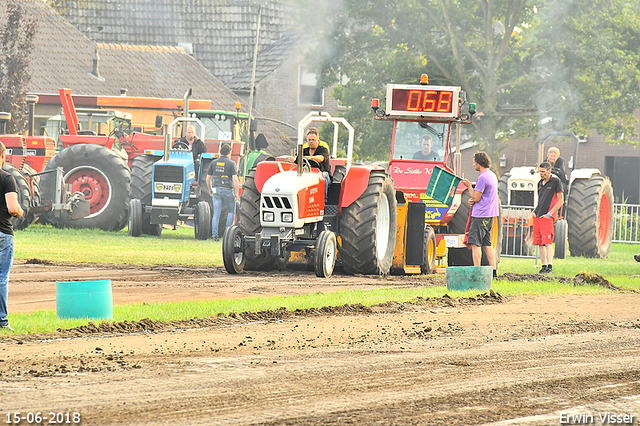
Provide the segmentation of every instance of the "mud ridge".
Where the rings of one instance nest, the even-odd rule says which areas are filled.
[[[387,313],[402,312],[415,309],[420,306],[439,307],[467,306],[500,303],[506,302],[506,298],[492,290],[490,292],[467,298],[461,297],[453,298],[446,294],[441,297],[426,298],[418,297],[415,301],[407,302],[387,302],[369,307],[362,304],[347,304],[339,306],[327,306],[319,308],[298,309],[291,311],[283,307],[276,310],[222,314],[216,317],[169,321],[156,321],[146,318],[136,321],[103,321],[99,323],[90,322],[86,325],[67,329],[58,328],[57,332],[0,337],[0,341],[14,341],[20,343],[30,341],[38,341],[82,337],[93,335],[159,332],[170,330],[215,327],[238,324],[249,322],[269,322],[314,316],[347,315],[364,315],[376,313]]]

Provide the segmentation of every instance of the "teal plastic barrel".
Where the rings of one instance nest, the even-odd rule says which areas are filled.
[[[492,266],[450,266],[446,268],[446,281],[448,290],[460,290],[464,291],[469,290],[490,290],[493,276],[493,270]]]
[[[56,282],[56,306],[58,319],[76,319],[81,318],[104,319],[112,319],[113,315],[113,302],[112,295],[111,280],[107,279],[103,280],[80,281],[66,282]]]

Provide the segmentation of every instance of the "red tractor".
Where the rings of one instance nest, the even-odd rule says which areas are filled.
[[[462,190],[457,189],[460,179],[453,175],[445,160],[451,156],[450,127],[452,123],[470,123],[475,105],[466,105],[459,87],[388,85],[387,97],[388,114],[380,109],[376,99],[373,104],[377,119],[393,121],[395,125],[391,159],[388,169],[375,165],[353,164],[353,129],[344,119],[331,117],[327,114],[309,114],[298,126],[298,163],[270,161],[260,163],[246,177],[241,199],[238,224],[227,229],[223,242],[223,258],[226,270],[232,274],[241,273],[244,269],[265,270],[300,262],[313,267],[317,277],[329,277],[337,264],[348,274],[426,274],[434,271],[439,241],[451,248],[464,247],[462,239],[469,212]],[[324,178],[317,165],[302,160],[303,129],[310,123],[319,121],[342,122],[350,131],[347,159],[332,159],[332,177],[326,197]],[[410,156],[425,132],[437,141],[442,160],[412,160]],[[442,181],[429,183],[435,166],[440,166]],[[446,227],[455,216],[462,229],[454,232]],[[437,195],[443,201],[437,201],[428,193]],[[412,109],[416,105],[421,110],[414,114]],[[471,255],[458,255],[466,261]],[[459,201],[450,206],[454,197]],[[466,207],[461,209],[461,197]]]
[[[110,134],[98,134],[90,129],[83,131],[79,130],[77,115],[70,89],[60,89],[60,96],[69,134],[60,134],[61,150],[45,165],[45,172],[55,171],[58,167],[62,168],[64,181],[72,193],[81,193],[89,203],[90,211],[86,217],[79,218],[75,215],[55,214],[51,212],[46,213],[47,220],[55,227],[86,228],[98,228],[110,231],[116,231],[124,228],[127,223],[129,215],[129,202],[131,197],[145,201],[150,192],[152,166],[158,157],[152,154],[164,150],[164,136],[134,131],[128,134],[120,126],[111,126]],[[47,173],[42,176],[41,186],[44,199],[52,199],[56,186],[55,173]],[[218,153],[222,140],[204,140],[208,152]],[[229,141],[232,145],[232,156],[237,162],[241,153],[242,143],[238,141]],[[183,111],[187,111],[190,91],[185,94]],[[162,127],[162,121],[160,116],[155,124],[158,128]]]
[[[430,271],[437,259],[442,260],[446,254],[449,266],[473,265],[470,250],[462,243],[470,210],[468,203],[469,193],[455,174],[461,169],[460,141],[461,137],[461,125],[471,123],[475,112],[475,104],[466,102],[465,92],[458,87],[428,85],[428,76],[422,75],[420,85],[387,84],[386,101],[386,111],[379,108],[378,98],[371,102],[377,120],[390,121],[394,124],[390,159],[388,165],[388,170],[395,183],[396,189],[401,190],[409,202],[420,203],[425,206],[424,229],[424,239],[428,241]],[[500,220],[496,217],[492,229],[492,244],[498,258],[501,236]],[[456,149],[451,148],[454,134],[456,142]],[[483,265],[488,263],[483,252]]]
[[[5,130],[6,122],[12,118],[10,113],[0,113],[0,139],[6,147],[6,162],[3,168],[14,176],[18,191],[18,200],[25,213],[21,218],[12,218],[13,228],[19,230],[24,229],[33,223],[38,213],[38,207],[41,203],[40,177],[36,173],[42,171],[44,166],[55,154],[55,139],[45,136],[6,135]],[[33,135],[33,129],[28,134]]]

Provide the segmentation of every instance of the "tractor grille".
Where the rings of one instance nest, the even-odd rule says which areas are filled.
[[[291,210],[292,208],[291,204],[288,198],[283,196],[284,197],[264,196],[264,204],[266,208],[274,209],[272,208],[280,209],[284,209]]]
[[[523,206],[534,207],[534,191],[517,191],[511,190],[510,195],[510,201],[509,205],[516,206]]]
[[[156,165],[155,170],[154,180],[160,182],[167,182],[178,183],[183,182],[183,168],[181,167],[174,166]]]

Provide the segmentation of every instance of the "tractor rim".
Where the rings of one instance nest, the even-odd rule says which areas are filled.
[[[381,259],[385,256],[387,249],[389,237],[390,215],[389,205],[386,193],[382,193],[381,196],[376,226],[376,240],[377,238],[376,250],[378,259]]]
[[[327,243],[325,255],[324,260],[324,270],[328,272],[333,270],[332,269],[335,262],[335,256],[336,252],[335,248],[335,243],[336,243],[334,239],[330,239]]]
[[[432,265],[435,261],[435,256],[436,250],[435,239],[431,239],[428,243],[428,261],[429,265]]]
[[[244,254],[242,250],[242,239],[239,231],[238,230],[233,237],[234,247],[234,256],[233,254],[234,261],[236,265],[241,265],[243,260]]]
[[[603,246],[607,243],[609,236],[611,215],[610,217],[610,207],[611,209],[610,201],[608,195],[604,193],[601,200],[600,204],[599,213],[598,236],[599,245]]]
[[[64,177],[66,184],[71,187],[71,192],[78,192],[83,193],[90,204],[90,213],[86,218],[95,217],[104,211],[110,203],[112,192],[111,183],[104,173],[95,167],[85,166],[82,166],[71,169]]]

